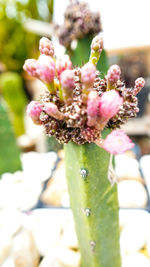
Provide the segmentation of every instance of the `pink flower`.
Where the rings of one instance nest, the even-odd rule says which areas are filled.
[[[59,79],[61,74],[64,70],[71,69],[72,69],[72,63],[68,55],[63,55],[62,57],[57,59],[56,62],[56,69],[58,77]]]
[[[133,93],[135,95],[137,95],[141,90],[144,86],[145,84],[145,80],[141,77],[136,79],[134,88]]]
[[[23,69],[28,72],[28,74],[34,77],[38,77],[37,70],[37,61],[34,59],[27,59],[24,64]]]
[[[64,71],[63,71],[60,77],[60,81],[63,88],[65,88],[69,90],[72,90],[74,87],[75,83],[75,79],[74,72],[71,70],[66,70]]]
[[[27,109],[27,113],[31,118],[35,124],[41,124],[40,117],[41,112],[43,111],[43,107],[42,104],[38,103],[40,102],[34,101],[32,101],[28,104]]]
[[[103,143],[103,148],[107,151],[112,154],[121,154],[128,150],[133,148],[134,146],[134,145],[129,137],[125,134],[123,130],[114,130],[107,136]]]
[[[88,126],[93,126],[95,125],[98,113],[99,99],[98,95],[96,91],[91,91],[88,96],[87,106],[88,122],[87,121]]]
[[[57,107],[54,103],[48,102],[49,103],[45,103],[44,106],[43,110],[50,116],[51,116],[59,120],[62,120],[64,118],[64,114],[63,114],[59,111]]]
[[[114,84],[119,80],[121,72],[120,67],[117,65],[112,65],[109,69],[107,73],[107,80],[111,83],[109,84]]]
[[[40,56],[37,61],[37,73],[39,77],[42,81],[46,83],[50,83],[54,80],[55,74],[55,63],[53,59],[49,56],[47,56],[44,54],[40,55]]]
[[[119,110],[121,105],[123,104],[123,100],[120,96],[118,92],[114,90],[109,90],[111,91],[104,92],[101,97],[100,100],[99,105],[99,109],[100,115],[104,120],[108,120],[114,116]]]
[[[44,54],[48,56],[54,57],[54,48],[52,43],[48,38],[44,37],[43,36],[40,40],[39,45],[39,49],[41,54]]]
[[[96,77],[96,67],[91,63],[89,62],[85,64],[81,69],[81,80],[86,86],[91,87],[93,84]]]

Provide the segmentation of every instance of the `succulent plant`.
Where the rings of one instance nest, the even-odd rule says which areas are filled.
[[[135,82],[134,88],[126,88],[125,83],[120,80],[121,69],[116,65],[111,66],[104,78],[100,78],[96,66],[101,55],[103,47],[103,38],[99,35],[92,40],[91,47],[91,52],[89,60],[84,66],[72,68],[71,62],[68,56],[64,56],[60,59],[54,57],[54,52],[50,55],[50,51],[54,51],[52,44],[49,40],[45,40],[45,50],[43,42],[42,54],[46,50],[42,62],[40,57],[36,60],[26,60],[24,68],[29,74],[38,78],[47,85],[47,93],[41,97],[39,101],[32,101],[28,106],[27,111],[33,121],[37,124],[43,125],[48,136],[53,136],[61,143],[65,144],[65,151],[66,171],[71,205],[75,219],[76,227],[82,258],[82,266],[91,267],[104,267],[109,266],[116,267],[120,267],[119,237],[117,187],[115,183],[115,177],[112,165],[112,154],[122,153],[134,146],[129,137],[119,128],[126,120],[135,116],[138,111],[136,94],[141,90],[145,83],[143,78],[138,78]]]

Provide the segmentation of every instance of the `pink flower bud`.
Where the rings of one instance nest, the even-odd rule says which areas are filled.
[[[107,73],[107,79],[109,83],[113,85],[114,84],[119,80],[121,72],[120,67],[117,65],[112,65],[109,69]]]
[[[52,43],[48,38],[44,37],[43,36],[40,40],[39,45],[39,49],[41,54],[44,54],[48,56],[54,57],[54,48]]]
[[[93,84],[96,77],[96,67],[90,62],[86,63],[81,69],[81,80],[86,86],[91,87]]]
[[[91,91],[88,96],[87,107],[88,123],[87,121],[88,126],[94,126],[96,123],[98,113],[99,99],[98,95],[96,91]]]
[[[75,83],[75,79],[74,72],[71,70],[66,70],[62,72],[60,79],[61,84],[63,88],[68,88],[66,89],[72,90],[74,87]]]
[[[91,52],[98,51],[100,54],[102,51],[104,46],[103,39],[101,35],[98,35],[94,37],[91,44]]]
[[[38,77],[37,72],[37,61],[34,59],[27,59],[24,64],[23,69],[28,72],[28,74],[34,77]]]
[[[136,79],[134,88],[133,93],[135,95],[137,95],[141,90],[144,86],[145,84],[145,80],[141,77]]]
[[[75,84],[75,76],[73,71],[71,70],[67,70],[63,71],[60,77],[60,81],[62,88],[63,95],[64,101],[68,104],[70,104],[72,101],[73,95],[73,91]]]
[[[99,108],[100,116],[101,116],[103,120],[108,120],[114,116],[119,110],[121,105],[123,104],[123,100],[120,96],[118,92],[114,90],[109,90],[111,91],[104,92],[101,97],[100,100],[99,104]]]
[[[35,124],[41,124],[40,117],[41,112],[43,111],[43,107],[42,104],[38,103],[40,102],[34,101],[32,101],[28,104],[27,109],[27,113],[31,118]]]
[[[57,59],[56,62],[56,69],[58,77],[59,79],[61,74],[64,70],[71,69],[72,69],[72,63],[68,55],[63,55],[62,57]]]
[[[134,145],[129,137],[125,134],[123,130],[114,130],[107,136],[103,143],[103,148],[107,151],[112,154],[121,154],[128,150],[133,148],[134,146]]]
[[[53,59],[49,56],[47,56],[44,54],[40,55],[40,56],[37,61],[37,73],[39,77],[42,81],[46,83],[50,83],[54,80],[55,74],[55,63]]]
[[[44,106],[43,110],[50,116],[51,116],[59,120],[65,119],[64,118],[64,114],[63,114],[59,111],[57,107],[54,103],[48,102],[49,103],[45,103]]]
[[[91,46],[90,62],[94,64],[96,66],[100,57],[101,53],[103,49],[103,39],[101,35],[97,35],[97,37],[96,35],[92,41]]]

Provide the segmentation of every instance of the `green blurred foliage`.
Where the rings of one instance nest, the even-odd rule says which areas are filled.
[[[0,100],[0,175],[6,172],[14,172],[18,170],[21,170],[20,151],[17,145],[11,123],[10,122],[8,114],[8,108],[5,104],[5,103],[1,101],[1,98]]]
[[[0,61],[5,64],[7,69],[20,72],[25,59],[32,57],[36,57],[38,52],[38,44],[39,38],[35,34],[29,33],[24,30],[23,25],[26,19],[29,18],[46,21],[51,21],[52,17],[51,9],[52,11],[53,0],[0,0]]]
[[[0,75],[0,93],[1,91],[3,97],[7,103],[11,112],[11,116],[12,124],[13,124],[16,136],[19,136],[25,133],[24,125],[24,114],[27,103],[27,99],[23,88],[22,78],[21,77],[18,73],[12,72],[6,72]]]

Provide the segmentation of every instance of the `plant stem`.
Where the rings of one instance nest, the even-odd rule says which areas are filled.
[[[73,212],[82,260],[82,267],[121,267],[120,259],[119,236],[118,208],[117,189],[116,183],[113,188],[108,180],[108,171],[110,156],[108,153],[94,144],[77,145],[71,142],[65,146],[65,152],[66,170],[71,207]]]
[[[47,84],[47,87],[51,94],[56,94],[56,90],[54,81],[50,82],[52,83]]]

